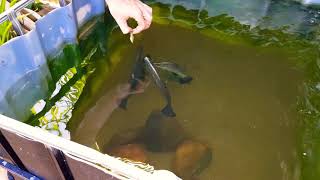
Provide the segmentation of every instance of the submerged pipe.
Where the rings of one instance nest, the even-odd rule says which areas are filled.
[[[9,12],[7,16],[7,17],[10,21],[12,24],[13,28],[16,32],[18,35],[22,35],[24,34],[23,29],[20,23],[17,18],[16,12],[12,10],[12,11]]]

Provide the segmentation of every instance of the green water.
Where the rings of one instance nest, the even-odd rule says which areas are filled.
[[[223,180],[236,179],[267,179],[293,179],[294,173],[294,168],[298,165],[296,133],[297,119],[297,98],[303,78],[303,73],[296,69],[290,62],[288,57],[285,53],[275,49],[260,49],[244,45],[232,45],[211,39],[195,32],[173,26],[163,26],[154,24],[152,28],[136,39],[135,44],[142,44],[147,52],[156,60],[166,60],[175,62],[183,66],[194,77],[194,81],[189,85],[180,85],[171,81],[168,85],[173,97],[173,105],[177,114],[177,118],[184,128],[197,139],[207,143],[213,150],[214,159],[210,167],[201,174],[200,179],[219,179]],[[126,49],[121,51],[121,63],[107,80],[109,86],[101,91],[96,103],[87,109],[78,129],[74,131],[73,140],[95,148],[96,141],[102,152],[105,145],[115,133],[143,125],[152,110],[161,108],[164,104],[158,91],[153,84],[148,87],[145,93],[137,95],[130,99],[127,111],[116,109],[112,112],[112,98],[117,95],[115,90],[118,85],[125,84],[128,79],[134,59],[134,46],[128,44]],[[150,153],[150,164],[159,169],[170,169],[173,153]],[[81,98],[93,98],[89,95],[85,95]]]
[[[130,44],[129,37],[123,36],[110,19],[99,23],[89,32],[79,39],[79,46],[73,45],[66,46],[63,51],[49,62],[50,71],[52,71],[54,83],[70,68],[76,67],[77,72],[53,99],[48,100],[45,109],[27,122],[34,125],[39,124],[38,118],[49,112],[54,113],[54,104],[65,97],[70,98],[72,102],[67,117],[72,117],[68,124],[72,139],[85,145],[104,151],[106,145],[112,136],[116,133],[143,125],[152,110],[161,108],[164,104],[158,91],[152,83],[143,94],[136,95],[130,98],[127,112],[117,108],[114,103],[119,96],[119,88],[128,81],[134,60],[136,47],[140,44],[144,45],[146,51],[156,60],[167,60],[181,64],[194,79],[191,84],[182,86],[173,82],[168,83],[173,99],[173,105],[177,114],[176,118],[184,128],[194,139],[208,144],[213,151],[213,160],[208,168],[201,173],[199,179],[209,180],[214,179],[248,179],[315,180],[320,177],[320,143],[319,116],[320,104],[319,44],[315,33],[309,41],[296,34],[287,34],[287,28],[270,30],[259,27],[251,28],[247,25],[243,25],[226,15],[210,16],[206,10],[188,10],[181,6],[176,6],[153,3],[154,22],[151,29],[135,37],[135,45]],[[152,153],[148,152],[149,162],[157,168],[170,169],[173,153]],[[98,49],[86,66],[79,65],[84,57],[94,49]],[[77,89],[74,95],[67,92],[73,88]],[[60,63],[64,60],[70,63]],[[63,120],[58,118],[57,122]]]

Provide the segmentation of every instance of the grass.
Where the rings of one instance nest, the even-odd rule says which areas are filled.
[[[16,34],[12,27],[12,23],[9,21],[5,21],[4,23],[0,24],[0,46],[3,44],[16,36]],[[38,0],[36,0],[36,1],[27,7],[28,8],[32,10],[37,12],[43,8],[43,4]],[[0,0],[0,14],[4,12],[6,9],[6,0]],[[10,7],[17,3],[18,0],[12,0],[10,3]],[[24,17],[28,16],[28,14],[26,14],[24,15],[18,16],[18,19],[22,19]]]
[[[5,23],[0,24],[0,45],[4,44],[6,42],[15,36],[15,33],[12,28],[12,23],[8,21],[4,22]],[[6,0],[1,0],[0,9],[0,13],[3,13],[6,9]],[[10,2],[10,7],[14,5],[17,1],[18,0],[14,0]]]

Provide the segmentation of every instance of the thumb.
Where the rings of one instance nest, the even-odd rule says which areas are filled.
[[[127,23],[126,19],[116,19],[116,21],[120,28],[123,34],[127,34],[132,31],[132,28],[129,27]]]

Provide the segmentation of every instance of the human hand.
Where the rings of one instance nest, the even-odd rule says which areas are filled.
[[[130,33],[135,34],[139,33],[144,30],[149,28],[151,24],[152,20],[152,8],[138,0],[106,0],[106,4],[107,4],[111,14],[114,18],[124,35]],[[127,21],[130,17],[136,20],[138,24],[138,26],[134,29],[128,26]]]

